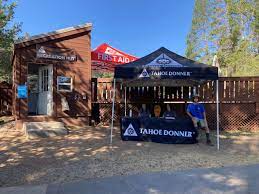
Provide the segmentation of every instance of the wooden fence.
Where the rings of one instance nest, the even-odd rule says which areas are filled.
[[[118,123],[121,116],[125,115],[125,93],[127,97],[127,102],[126,113],[129,109],[130,105],[133,109],[133,115],[137,115],[138,110],[143,102],[147,105],[151,111],[153,108],[154,104],[160,104],[162,107],[162,112],[165,108],[165,103],[173,103],[173,107],[178,115],[185,115],[187,103],[191,101],[191,98],[194,93],[198,93],[206,107],[209,127],[215,130],[216,126],[216,106],[215,102],[216,94],[216,85],[215,81],[209,81],[208,83],[194,87],[165,87],[161,86],[155,87],[125,87],[119,82],[116,86],[116,103],[115,118]],[[220,120],[220,127],[225,130],[240,129],[246,129],[250,130],[259,129],[259,77],[223,77],[219,79]],[[112,79],[108,78],[92,78],[92,97],[93,117],[96,121],[108,124],[111,118],[112,92]]]
[[[11,115],[12,111],[12,85],[5,82],[1,82],[0,85],[0,116],[7,115]]]

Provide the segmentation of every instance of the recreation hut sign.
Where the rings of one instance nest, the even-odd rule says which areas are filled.
[[[77,60],[77,56],[74,54],[73,50],[67,49],[58,49],[50,48],[45,46],[41,46],[37,45],[36,48],[37,52],[36,53],[36,57],[39,58],[48,59],[64,61],[68,61],[73,62]]]

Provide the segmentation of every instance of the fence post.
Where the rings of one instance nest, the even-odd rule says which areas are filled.
[[[219,79],[219,114],[223,113],[222,112],[223,105],[222,104],[223,99],[224,95],[223,96],[224,90],[224,79],[220,78]]]
[[[91,81],[92,96],[92,102],[96,102],[97,100],[97,87],[98,81],[97,83],[97,78],[92,78]]]

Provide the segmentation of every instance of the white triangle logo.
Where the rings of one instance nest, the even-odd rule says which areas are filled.
[[[42,45],[38,51],[39,53],[43,54],[47,53],[46,52],[43,47]]]
[[[145,78],[150,77],[146,69],[144,68],[142,72],[139,76],[140,78],[144,78],[147,77]]]
[[[160,55],[148,64],[145,66],[150,67],[183,67],[183,65],[175,61],[165,54],[162,54]]]
[[[126,136],[138,136],[134,128],[131,123],[130,123],[126,130],[125,131],[123,135]]]

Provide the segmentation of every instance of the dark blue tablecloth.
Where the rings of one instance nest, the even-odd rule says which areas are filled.
[[[127,141],[151,141],[161,143],[184,144],[188,144],[197,143],[196,139],[197,133],[190,118],[186,117],[178,118],[174,120],[169,120],[162,118],[141,118],[123,117],[121,120],[121,136],[122,140]]]

